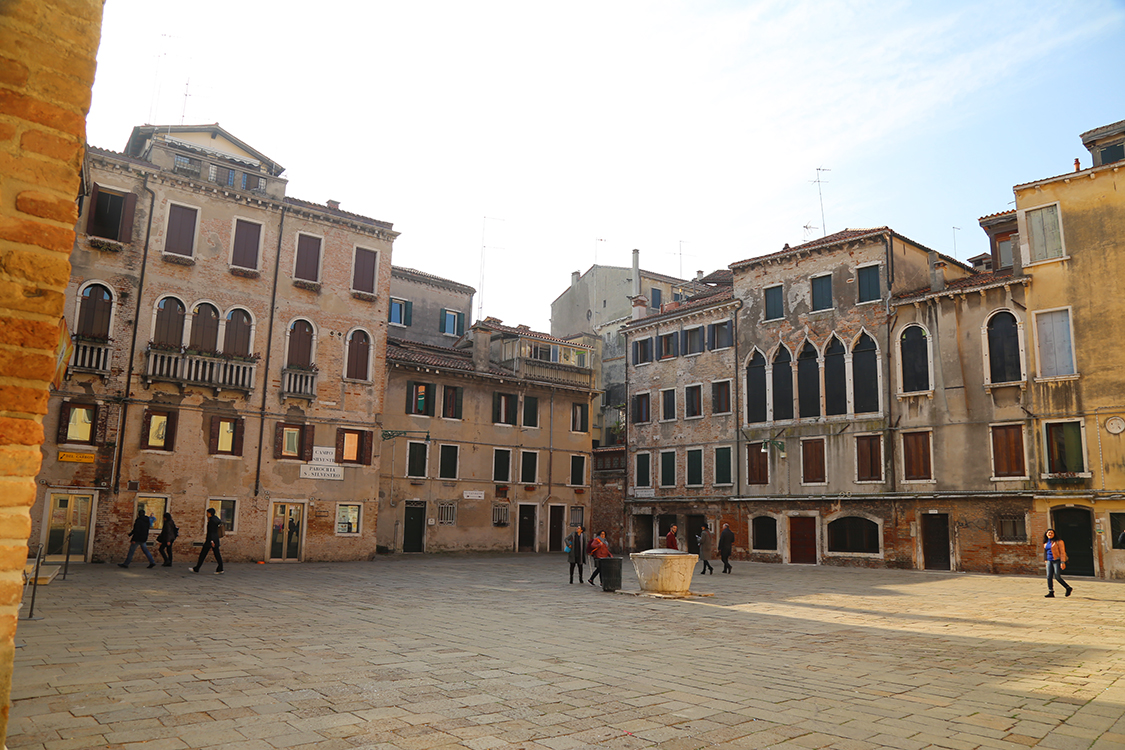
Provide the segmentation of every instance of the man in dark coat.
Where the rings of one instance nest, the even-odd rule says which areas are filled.
[[[731,554],[735,537],[733,532],[727,523],[723,523],[719,539],[719,551],[724,566],[723,573],[729,573],[733,570],[729,562],[729,558]]]
[[[712,555],[712,538],[708,528],[704,526],[698,539],[699,549],[699,556],[703,563],[703,568],[700,575],[706,574],[709,570],[713,576],[713,567],[709,561]]]
[[[670,550],[679,550],[676,534],[678,528],[676,525],[672,525],[666,536],[666,548]]]
[[[126,558],[123,563],[118,563],[119,567],[128,568],[135,551],[139,546],[149,562],[148,568],[155,568],[155,561],[147,546],[150,527],[150,522],[143,508],[139,508],[137,517],[134,522],[130,536],[131,544]]]
[[[585,536],[583,527],[579,525],[572,534],[567,537],[566,543],[569,547],[568,558],[570,573],[570,583],[574,584],[574,575],[575,565],[578,569],[579,581],[583,581],[583,567],[586,561],[587,547],[587,540]]]
[[[217,517],[214,508],[207,508],[207,522],[205,543],[202,548],[196,565],[190,569],[194,573],[198,573],[209,551],[213,551],[217,564],[216,574],[223,574],[223,562],[220,550],[220,530],[223,526],[221,519]]]

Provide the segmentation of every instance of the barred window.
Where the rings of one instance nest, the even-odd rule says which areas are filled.
[[[456,503],[452,502],[437,502],[438,520],[438,525],[456,525]]]
[[[1027,542],[1026,520],[1024,514],[1009,514],[997,516],[997,528],[998,540],[1002,542]]]
[[[505,503],[494,503],[492,510],[493,526],[505,526],[509,525],[509,504]]]

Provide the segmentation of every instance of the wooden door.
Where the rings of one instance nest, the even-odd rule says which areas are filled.
[[[922,519],[923,566],[927,570],[951,570],[949,527],[949,518],[947,514],[923,514]]]
[[[816,526],[816,518],[809,516],[790,516],[789,521],[790,563],[797,564],[817,564]]]

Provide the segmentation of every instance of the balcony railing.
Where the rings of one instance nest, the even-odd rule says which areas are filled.
[[[531,358],[517,358],[501,363],[516,372],[520,377],[538,380],[542,380],[585,387],[593,387],[593,373],[591,369],[578,367],[560,363],[549,362]]]
[[[256,363],[229,359],[223,357],[148,349],[146,353],[145,380],[149,382],[155,380],[210,387],[220,390],[225,389],[249,392],[254,388]]]
[[[288,368],[282,368],[282,378],[281,399],[292,398],[311,400],[316,400],[317,372],[302,369]]]
[[[94,373],[99,375],[106,376],[110,375],[110,366],[112,350],[112,345],[108,342],[102,343],[74,340],[73,345],[74,347],[68,370]]]

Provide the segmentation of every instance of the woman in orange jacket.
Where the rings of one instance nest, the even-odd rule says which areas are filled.
[[[1054,529],[1048,529],[1045,534],[1044,546],[1047,570],[1047,577],[1048,591],[1045,598],[1054,598],[1053,581],[1057,580],[1066,590],[1065,596],[1069,597],[1074,589],[1064,581],[1061,575],[1061,570],[1065,569],[1067,558],[1064,541],[1056,538]]]

